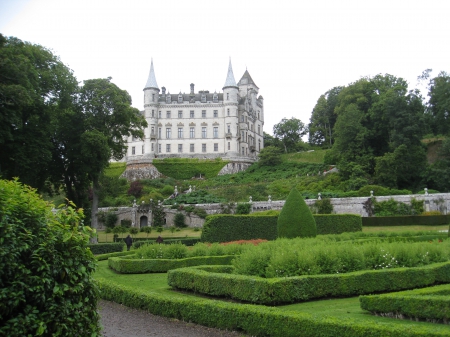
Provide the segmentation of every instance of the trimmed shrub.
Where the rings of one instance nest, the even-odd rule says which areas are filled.
[[[313,216],[309,208],[304,201],[301,195],[296,188],[293,188],[285,202],[277,221],[277,231],[278,237],[294,238],[297,237],[315,237],[317,233],[316,224]]]
[[[92,252],[92,253],[96,255],[101,254],[105,254],[117,252],[122,252],[124,247],[124,242],[116,242],[114,243],[105,243],[89,244],[88,246]]]
[[[205,265],[230,265],[235,256],[233,255],[226,256],[206,256],[175,259],[132,259],[116,257],[112,257],[108,259],[108,266],[112,269],[119,273],[128,274],[151,273],[160,273],[167,272],[170,270],[178,268]]]
[[[214,272],[211,266],[206,269],[202,266],[198,267],[174,269],[168,272],[168,282],[170,286],[206,295],[225,297],[257,304],[273,305],[283,303],[296,303],[317,298],[334,297],[348,297],[379,292],[388,292],[429,286],[435,284],[450,282],[450,262],[438,263],[422,267],[389,269],[362,271],[343,274],[311,275],[270,279],[261,278],[257,276],[249,276],[232,274],[232,267],[227,267],[225,272],[222,266],[218,272]]]
[[[366,217],[362,217],[362,224],[364,227],[377,226],[410,226],[414,225],[429,226],[444,225],[450,223],[450,214],[446,215],[442,215],[420,216],[422,215],[414,216],[388,216]]]
[[[51,206],[41,199],[34,190],[15,181],[0,180],[0,275],[0,336],[89,336],[99,334],[100,330],[97,303],[99,295],[97,287],[91,275],[95,270],[96,261],[92,253],[87,247],[91,230],[87,227],[82,226],[83,210],[76,210],[70,206],[59,210],[56,214],[52,213]]]
[[[360,337],[388,336],[395,337],[442,337],[448,335],[447,327],[440,325],[413,326],[407,325],[400,327],[396,325],[363,322],[349,318],[319,317],[303,312],[286,311],[278,308],[232,303],[221,301],[215,301],[203,298],[181,297],[157,293],[116,284],[110,281],[100,278],[98,281],[103,299],[116,302],[131,307],[147,311],[153,314],[226,330],[235,330],[244,331],[247,335],[256,336],[290,337],[299,336],[300,331],[302,336],[319,337],[327,336]]]
[[[316,224],[317,234],[340,234],[346,232],[361,232],[363,223],[361,215],[349,214],[336,214],[332,215],[324,214],[315,214],[314,217]]]
[[[185,223],[185,215],[182,213],[178,212],[175,214],[174,221],[174,225],[179,228],[182,228],[188,226]]]
[[[360,305],[362,309],[377,314],[383,314],[386,316],[394,315],[396,316],[401,315],[408,318],[437,321],[443,323],[450,321],[450,285],[446,284],[423,289],[419,289],[379,295],[372,295],[360,296]]]

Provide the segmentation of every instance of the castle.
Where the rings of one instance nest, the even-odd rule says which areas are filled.
[[[247,70],[237,84],[235,80],[230,59],[226,80],[221,93],[205,91],[195,92],[193,83],[190,84],[190,93],[170,94],[163,85],[160,90],[157,83],[152,59],[148,80],[144,89],[144,108],[141,112],[149,125],[144,131],[144,140],[132,137],[127,138],[128,148],[126,159],[127,169],[124,175],[131,180],[158,176],[157,170],[151,165],[154,158],[194,158],[207,159],[222,158],[228,162],[222,173],[230,173],[244,170],[255,161],[263,146],[264,105],[262,96],[258,96],[258,88]]]

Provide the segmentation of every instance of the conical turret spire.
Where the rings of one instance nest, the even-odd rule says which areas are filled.
[[[154,88],[159,90],[159,88],[157,84],[154,69],[153,64],[153,60],[151,60],[151,66],[147,82],[145,86],[145,88]]]
[[[226,80],[225,84],[223,88],[224,89],[227,87],[236,87],[237,89],[237,85],[234,76],[231,63],[231,59],[230,57],[228,71]]]

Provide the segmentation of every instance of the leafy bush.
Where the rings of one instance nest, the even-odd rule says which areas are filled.
[[[118,218],[117,214],[116,214],[112,212],[107,212],[105,216],[105,226],[108,228],[112,228],[116,225]]]
[[[92,253],[87,247],[90,229],[82,226],[83,210],[76,210],[70,206],[53,214],[49,205],[41,199],[34,190],[15,181],[0,180],[0,265],[0,310],[1,316],[0,335],[9,336],[34,336],[38,335],[87,336],[98,334],[100,330],[99,317],[97,312],[98,290],[92,278],[92,274],[95,270],[95,259]]]
[[[182,213],[178,212],[175,214],[174,221],[174,225],[179,228],[182,228],[188,226],[185,223],[185,215]]]
[[[316,200],[314,204],[311,208],[313,213],[318,214],[332,214],[333,210],[333,206],[329,198],[325,198],[321,200]]]
[[[236,214],[249,214],[251,212],[252,206],[250,203],[238,203],[236,207],[235,215]]]
[[[105,254],[117,252],[122,252],[124,248],[124,243],[122,242],[117,242],[113,243],[105,243],[89,244],[88,246],[92,252],[92,253],[96,255],[101,254]]]
[[[297,189],[293,188],[285,202],[277,221],[277,229],[278,237],[294,238],[297,237],[315,237],[317,232],[315,221],[309,208],[304,201]]]
[[[143,188],[143,186],[140,180],[137,180],[130,183],[130,187],[127,192],[128,194],[134,196],[135,198],[139,198],[142,194]]]

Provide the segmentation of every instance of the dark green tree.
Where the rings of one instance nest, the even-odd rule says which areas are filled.
[[[435,135],[441,134],[442,135],[450,135],[450,86],[450,75],[443,71],[430,80],[428,85],[429,93],[428,92],[429,99],[427,107],[427,111],[431,118],[431,122],[432,130]]]
[[[175,227],[182,228],[186,227],[185,220],[185,215],[182,213],[181,212],[177,212],[175,215],[174,219],[174,223]]]
[[[283,118],[282,121],[274,125],[273,129],[274,137],[281,142],[286,153],[290,152],[294,152],[303,146],[302,136],[307,135],[307,130],[303,122],[296,118],[292,117],[291,119]]]
[[[153,201],[151,202],[151,206],[153,217],[153,226],[156,227],[160,227],[162,228],[165,224],[165,220],[166,214],[162,205],[160,205],[157,203]]]
[[[342,88],[343,87],[334,87],[328,91],[323,95],[320,96],[312,112],[308,128],[309,134],[309,143],[313,145],[325,146],[331,147],[334,141],[333,130],[337,116],[334,111],[338,101],[337,97]]]
[[[264,147],[258,155],[259,159],[258,165],[261,166],[275,166],[281,164],[282,160],[281,154],[282,154],[280,149],[274,146],[267,146],[269,147]]]
[[[315,237],[317,234],[316,224],[313,216],[309,208],[306,204],[303,198],[297,189],[293,188],[288,196],[277,220],[277,225],[278,237],[282,238],[309,237]]]

